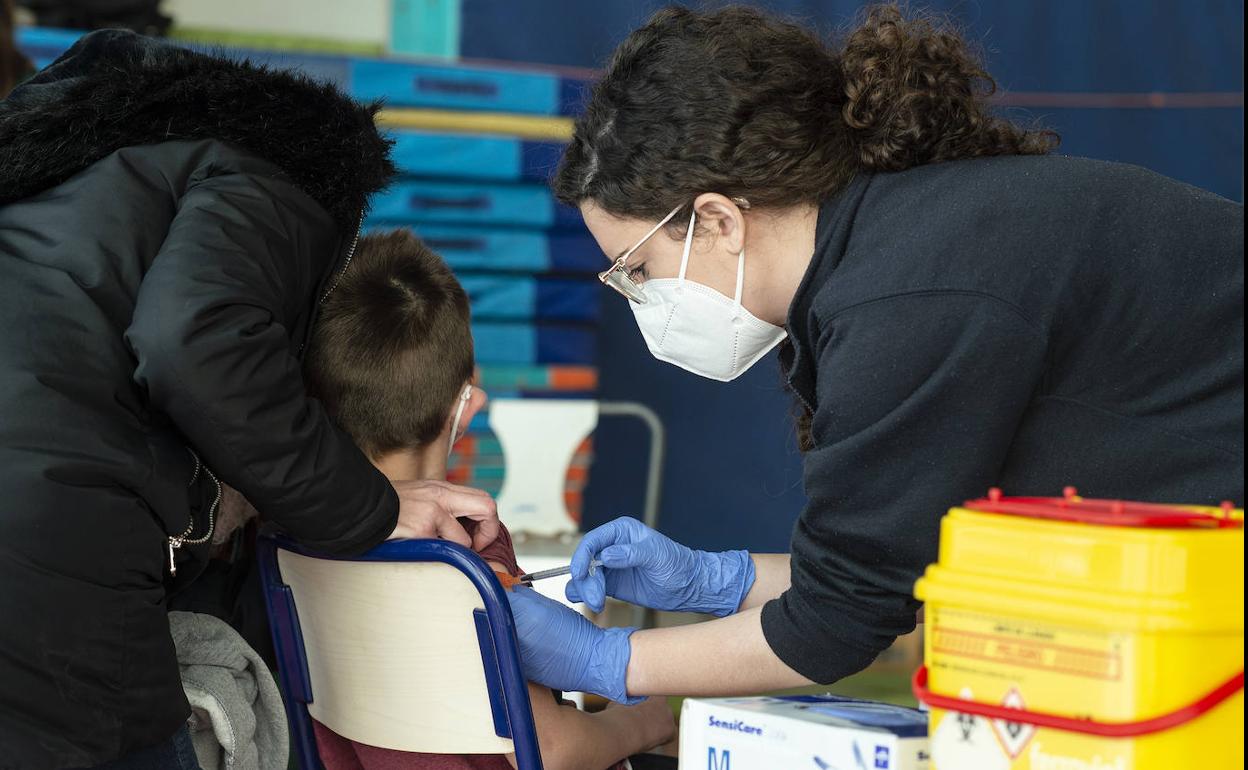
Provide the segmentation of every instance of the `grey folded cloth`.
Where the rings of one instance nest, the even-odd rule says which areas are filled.
[[[282,700],[273,678],[260,656],[224,621],[207,614],[174,611],[169,613],[171,633],[176,649],[184,691],[192,708],[192,716],[188,721],[197,758],[204,770],[285,770],[288,762],[289,738]]]

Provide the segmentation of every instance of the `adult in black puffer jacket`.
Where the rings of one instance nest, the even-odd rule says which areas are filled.
[[[387,144],[372,125],[375,108],[356,104],[331,87],[294,75],[197,54],[124,32],[92,33],[0,105],[0,768],[86,767],[173,742],[188,716],[163,601],[202,568],[221,481],[238,489],[270,520],[311,546],[336,553],[358,553],[393,535],[441,535],[468,542],[450,512],[484,518],[483,542],[497,530],[489,497],[437,484],[392,487],[304,392],[298,359],[318,305],[349,258],[367,199],[392,176]]]

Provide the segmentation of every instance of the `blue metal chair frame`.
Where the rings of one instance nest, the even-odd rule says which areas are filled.
[[[527,685],[521,669],[512,615],[504,590],[490,568],[477,554],[459,545],[441,540],[390,540],[355,558],[337,557],[314,552],[285,537],[265,534],[257,539],[257,555],[278,666],[279,681],[296,756],[303,770],[320,770],[323,766],[318,755],[311,719],[307,707],[313,697],[305,647],[292,592],[282,581],[276,555],[279,548],[312,558],[368,562],[442,562],[457,569],[472,581],[483,601],[484,608],[473,611],[496,734],[512,740],[519,770],[543,770]]]

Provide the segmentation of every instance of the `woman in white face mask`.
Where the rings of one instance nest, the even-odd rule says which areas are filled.
[[[600,276],[600,281],[627,297],[643,336],[653,356],[698,375],[724,382],[735,379],[785,338],[784,315],[804,268],[801,259],[786,258],[791,254],[809,254],[813,241],[815,207],[806,207],[754,222],[763,232],[754,239],[763,242],[747,268],[744,217],[749,205],[745,199],[705,193],[692,206],[677,206]],[[582,206],[586,224],[601,242],[616,242],[630,224],[612,216],[588,200]],[[670,243],[643,251],[653,236],[686,208],[690,211],[677,268]],[[703,229],[724,237],[709,240],[690,266],[700,209]],[[748,301],[746,291],[746,273],[750,274]],[[750,311],[752,305],[762,316]]]
[[[947,509],[996,485],[1020,494],[1053,494],[1070,483],[1095,496],[1214,504],[1243,498],[1243,207],[1133,167],[1046,155],[1056,137],[1019,128],[988,113],[984,100],[992,83],[955,35],[877,8],[843,45],[832,49],[798,28],[739,7],[710,13],[663,10],[621,44],[582,117],[554,185],[561,200],[576,206],[611,262],[601,280],[627,299],[653,356],[713,380],[732,381],[783,340],[780,364],[805,416],[800,426],[807,504],[795,527],[789,555],[693,551],[627,518],[588,532],[575,554],[568,596],[600,609],[607,595],[656,609],[717,614],[716,621],[656,630],[598,629],[575,613],[522,589],[511,598],[528,676],[554,688],[594,691],[621,702],[652,694],[731,694],[834,681],[862,668],[916,621],[913,582],[936,556],[940,518]],[[709,522],[715,511],[684,512]]]

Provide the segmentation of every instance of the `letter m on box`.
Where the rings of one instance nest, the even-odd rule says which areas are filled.
[[[716,751],[715,747],[708,747],[708,770],[730,770],[730,752],[726,749],[721,754]]]

